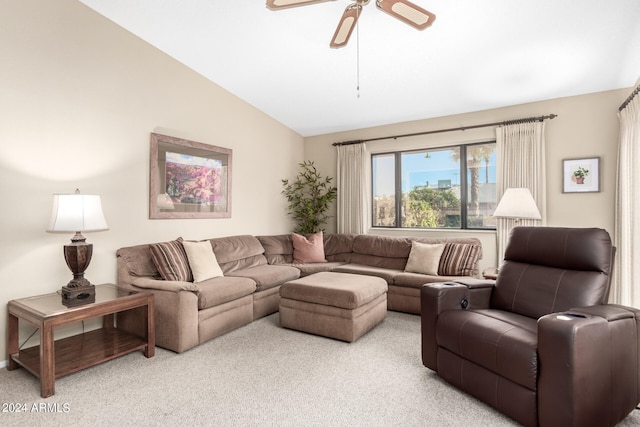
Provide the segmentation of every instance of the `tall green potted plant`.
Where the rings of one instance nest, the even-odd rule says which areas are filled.
[[[288,214],[292,216],[296,224],[295,232],[299,233],[310,234],[322,230],[322,227],[330,216],[327,212],[331,204],[337,198],[337,188],[331,185],[333,177],[322,177],[316,169],[313,161],[305,161],[299,164],[301,171],[291,183],[288,179],[282,179],[282,183],[284,187],[282,192],[286,197],[288,204]]]

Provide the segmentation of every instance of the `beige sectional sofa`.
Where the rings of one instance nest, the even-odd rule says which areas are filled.
[[[429,238],[395,237],[375,235],[329,234],[324,237],[324,246],[327,263],[293,264],[293,243],[290,235],[265,236],[257,237],[264,247],[267,260],[272,265],[287,265],[297,267],[303,276],[322,271],[328,271],[376,276],[385,279],[388,284],[388,292],[387,301],[389,310],[420,314],[420,289],[423,284],[448,281],[462,278],[459,276],[475,277],[479,276],[478,263],[482,256],[482,246],[478,238]],[[414,241],[429,244],[445,244],[449,246],[443,255],[450,254],[450,262],[443,260],[442,264],[448,264],[447,273],[454,272],[458,274],[448,274],[428,275],[404,271]],[[452,254],[451,246],[461,249],[467,254]]]
[[[293,264],[293,246],[291,235],[259,236],[242,235],[208,239],[224,276],[195,283],[187,281],[163,280],[151,252],[152,243],[121,248],[117,251],[118,285],[124,289],[152,291],[155,295],[156,345],[178,352],[183,352],[213,338],[277,311],[280,299],[279,290],[283,283],[318,272],[329,271],[377,276],[388,282],[388,309],[420,314],[420,287],[426,283],[446,281],[463,276],[478,277],[478,262],[482,255],[480,240],[473,238],[452,238],[438,239],[346,234],[329,234],[324,236],[325,262],[302,264]],[[446,244],[440,265],[441,272],[458,274],[426,275],[404,271],[414,241]],[[135,330],[138,326],[134,315],[123,314],[118,320],[121,327]]]

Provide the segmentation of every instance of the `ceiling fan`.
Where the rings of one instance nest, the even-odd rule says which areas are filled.
[[[430,26],[436,18],[434,14],[414,4],[407,0],[375,0],[377,7],[416,29],[422,30]],[[363,6],[368,4],[371,0],[356,0],[346,8],[339,22],[330,44],[330,48],[339,48],[346,45],[356,24]],[[267,0],[266,4],[269,9],[276,10],[291,7],[300,6],[334,0]]]

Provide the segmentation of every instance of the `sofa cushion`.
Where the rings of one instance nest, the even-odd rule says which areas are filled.
[[[228,277],[239,277],[250,278],[255,282],[257,291],[260,291],[278,286],[290,280],[297,279],[300,275],[300,271],[296,268],[290,266],[278,265],[261,265],[255,267],[233,271],[227,274]]]
[[[257,236],[264,249],[264,254],[269,264],[293,264],[293,243],[291,234],[282,234],[284,235],[261,236]],[[337,262],[342,263],[349,262],[353,248],[353,241],[356,235],[348,233],[344,234],[331,234],[323,234],[324,246],[324,259],[329,262]]]
[[[407,237],[397,237],[373,235],[357,235],[354,239],[353,248],[353,252],[350,258],[351,263],[389,269],[404,270],[412,245],[412,239]]]
[[[263,247],[264,249],[264,254],[269,264],[291,264],[293,261],[293,246],[291,234],[284,235],[262,236],[257,236],[257,238]]]
[[[149,245],[151,257],[159,273],[164,280],[173,281],[183,281],[192,282],[193,278],[186,252],[180,239],[172,241],[164,242]]]
[[[357,274],[370,276],[374,276],[382,278],[386,280],[388,284],[393,284],[395,276],[403,272],[402,270],[398,270],[386,268],[376,267],[366,265],[349,263],[338,266],[331,271],[335,272]]]
[[[330,262],[350,262],[351,255],[353,251],[353,244],[356,234],[350,233],[340,233],[336,234],[324,234],[324,244],[325,258]]]
[[[345,264],[344,262],[326,262],[322,263],[316,263],[294,264],[290,264],[300,271],[300,276],[302,277],[306,276],[320,272],[326,272],[334,270],[336,268]]]
[[[250,295],[256,291],[256,284],[252,279],[240,277],[217,277],[212,279],[206,280],[197,284],[199,289],[198,294],[198,308],[200,310],[216,306]]]
[[[264,254],[264,249],[256,237],[249,235],[238,235],[218,238],[214,238],[210,240],[213,250],[216,255],[219,264],[224,274],[237,270],[268,264]]]
[[[405,267],[405,272],[409,272],[420,273],[430,275],[437,275],[442,253],[443,253],[445,246],[444,244],[430,244],[413,241],[412,244],[412,248]]]
[[[446,243],[441,257],[438,269],[438,274],[445,276],[473,276],[477,274],[476,267],[478,261],[481,255],[481,245],[462,243]]]
[[[221,270],[209,241],[208,240],[199,242],[185,241],[182,242],[186,253],[193,276],[193,282],[201,282],[216,277],[224,276]]]
[[[293,264],[310,263],[317,263],[326,262],[324,251],[323,231],[320,231],[307,237],[294,233],[291,235],[293,247]]]

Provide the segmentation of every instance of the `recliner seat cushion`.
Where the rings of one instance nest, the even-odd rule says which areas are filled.
[[[438,345],[464,358],[529,389],[535,391],[537,387],[538,364],[537,351],[537,323],[535,319],[513,313],[497,310],[488,309],[484,310],[452,310],[441,313],[438,322],[436,334]]]

